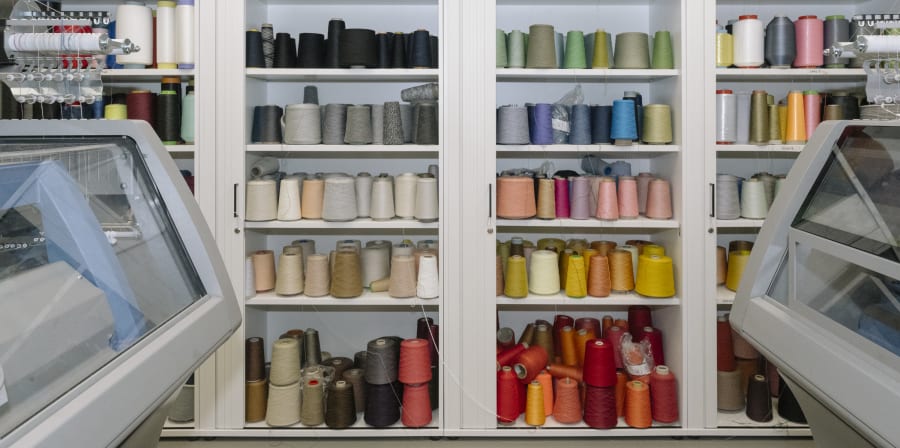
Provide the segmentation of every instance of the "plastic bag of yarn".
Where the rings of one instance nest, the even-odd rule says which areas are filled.
[[[649,377],[655,365],[649,344],[646,340],[639,342],[633,342],[631,334],[626,332],[622,337],[621,350],[622,362],[629,376],[633,380],[640,380],[649,383]]]
[[[581,84],[576,84],[574,88],[565,93],[560,99],[555,102],[555,104],[561,104],[571,106],[584,103],[584,95]]]

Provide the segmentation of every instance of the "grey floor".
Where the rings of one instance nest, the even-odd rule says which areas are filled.
[[[743,438],[739,439],[694,439],[676,440],[668,438],[653,439],[558,439],[524,440],[471,439],[451,441],[447,440],[433,441],[426,439],[405,439],[371,440],[348,439],[342,440],[248,439],[184,440],[167,439],[160,442],[159,448],[341,448],[345,447],[398,448],[458,448],[462,447],[485,448],[547,448],[551,446],[570,448],[595,448],[599,445],[613,446],[617,448],[682,448],[691,447],[710,448],[714,447],[735,448],[814,448],[813,440],[806,438],[778,439]]]

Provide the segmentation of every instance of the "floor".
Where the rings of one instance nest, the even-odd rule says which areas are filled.
[[[486,448],[546,448],[550,445],[561,446],[568,448],[595,448],[605,442],[617,448],[710,448],[715,447],[738,448],[815,448],[813,441],[807,438],[779,439],[692,439],[676,440],[667,438],[657,439],[564,439],[518,440],[472,439],[451,441],[447,440],[433,441],[426,439],[393,439],[373,441],[362,441],[358,439],[333,440],[247,439],[186,440],[170,439],[160,441],[159,448],[342,448],[346,447],[397,448],[457,448],[461,447]]]

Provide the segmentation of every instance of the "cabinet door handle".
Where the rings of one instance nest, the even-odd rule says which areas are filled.
[[[715,189],[716,185],[712,183],[710,183],[711,201],[711,208],[709,216],[713,218],[715,217],[716,204],[715,201],[716,200]]]
[[[488,205],[489,203],[488,212],[488,217],[490,218],[494,217],[492,215],[493,210],[492,199],[492,189],[493,185],[489,183],[488,188]]]
[[[233,215],[234,219],[239,217],[238,212],[238,189],[239,185],[238,183],[234,183],[233,188]]]

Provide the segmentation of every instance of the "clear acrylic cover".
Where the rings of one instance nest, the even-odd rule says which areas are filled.
[[[0,137],[0,307],[0,433],[2,437],[121,354],[125,349],[207,294],[134,140],[126,136],[59,138]]]

